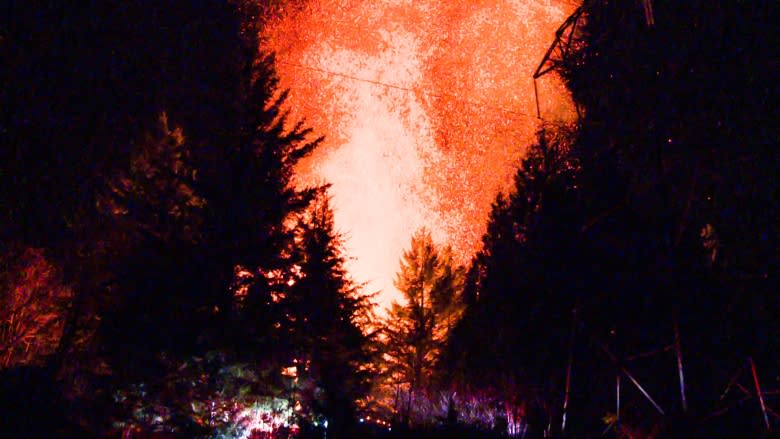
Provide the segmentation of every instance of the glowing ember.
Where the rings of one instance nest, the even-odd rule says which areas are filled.
[[[506,189],[525,147],[532,142],[537,125],[531,75],[553,37],[554,31],[575,5],[558,0],[470,0],[442,2],[437,0],[311,0],[302,7],[285,7],[266,29],[265,48],[276,52],[282,86],[291,90],[291,120],[305,118],[309,125],[329,136],[326,144],[297,170],[301,184],[331,182],[336,224],[345,233],[351,273],[360,281],[367,281],[369,290],[381,290],[380,303],[386,306],[397,294],[392,285],[398,261],[414,230],[426,224],[437,241],[451,243],[464,263],[479,243],[490,206],[498,190]],[[574,113],[562,86],[547,79],[540,89],[541,106],[546,119],[569,119]]]

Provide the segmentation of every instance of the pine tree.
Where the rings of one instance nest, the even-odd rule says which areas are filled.
[[[203,138],[188,139],[185,132],[164,126],[161,135],[140,143],[129,173],[120,173],[103,201],[107,215],[130,241],[121,251],[112,300],[99,331],[100,344],[106,347],[119,387],[128,398],[144,398],[171,415],[164,418],[165,428],[181,428],[203,417],[194,410],[189,397],[244,400],[249,387],[254,397],[281,397],[284,389],[282,371],[295,345],[281,325],[291,286],[298,276],[295,217],[303,213],[320,189],[295,189],[291,183],[294,166],[318,144],[299,123],[290,127],[283,109],[286,93],[278,90],[272,57],[259,55],[255,48],[246,50],[235,86],[241,93],[233,114],[237,133],[224,133],[205,144]],[[246,385],[225,385],[232,380],[221,371],[240,370]],[[188,384],[198,391],[176,392],[171,383]],[[241,390],[241,394],[228,395],[226,388]],[[134,404],[124,404],[126,417]],[[209,428],[222,428],[218,423],[208,422]],[[257,43],[250,37],[246,45]],[[140,384],[146,391],[136,392]]]
[[[557,400],[562,388],[561,376],[566,363],[566,348],[571,326],[570,314],[576,303],[579,261],[577,257],[578,193],[576,188],[577,162],[569,155],[567,130],[562,126],[558,131],[548,130],[539,133],[538,142],[530,148],[515,176],[513,191],[507,196],[500,193],[494,202],[482,248],[473,260],[465,290],[470,292],[472,300],[448,341],[444,355],[452,384],[466,394],[478,389],[492,389],[490,396],[512,407],[544,407],[546,417],[557,409]],[[525,419],[536,428],[541,428],[548,423],[546,419]]]
[[[55,267],[43,257],[43,253],[40,249],[20,248],[12,246],[1,246],[0,257],[0,370],[21,365],[40,365],[49,354],[56,348],[61,332],[66,309],[71,293],[69,289],[60,283],[61,279]]]
[[[345,269],[341,238],[334,230],[333,217],[327,198],[321,197],[299,223],[298,248],[301,253],[298,279],[292,287],[285,305],[289,311],[287,324],[293,334],[293,362],[298,362],[299,378],[307,377],[313,387],[307,402],[316,418],[323,417],[328,421],[327,434],[329,438],[347,437],[356,420],[359,401],[366,397],[372,382],[372,362],[375,358],[374,335],[363,333],[369,329],[372,307],[369,297],[360,292],[360,287],[350,279]]]
[[[387,373],[391,384],[399,389],[403,387],[406,394],[396,402],[395,411],[404,425],[410,422],[412,401],[425,395],[430,388],[434,371],[441,349],[458,318],[462,307],[462,283],[464,275],[463,267],[455,267],[450,247],[439,250],[433,242],[430,232],[422,228],[412,237],[410,249],[404,252],[395,285],[402,294],[405,302],[393,302],[385,323],[384,332],[386,347]]]

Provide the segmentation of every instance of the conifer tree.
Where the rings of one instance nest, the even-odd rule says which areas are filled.
[[[88,9],[69,8],[61,2],[14,2],[0,19],[3,59],[0,122],[0,219],[0,238],[18,240],[23,248],[42,248],[74,295],[45,375],[54,377],[94,374],[90,385],[71,386],[68,397],[84,399],[78,417],[94,413],[92,429],[108,431],[112,420],[129,420],[132,410],[109,413],[119,391],[142,387],[145,400],[162,402],[168,412],[195,419],[187,391],[172,391],[169,384],[184,385],[193,369],[210,376],[206,383],[197,382],[202,396],[223,390],[219,370],[242,364],[252,365],[269,385],[262,391],[271,392],[279,371],[270,347],[285,336],[274,329],[278,298],[286,295],[294,275],[294,227],[289,220],[306,208],[318,190],[292,187],[293,167],[318,144],[301,124],[290,124],[283,110],[286,93],[278,89],[272,58],[258,53],[258,3],[250,0],[186,3],[163,1],[150,5],[131,2],[107,2]],[[155,119],[167,113],[165,124]]]
[[[350,278],[345,269],[341,239],[334,229],[332,212],[327,198],[323,196],[308,210],[300,222],[297,240],[300,253],[299,276],[292,287],[285,305],[289,311],[287,324],[293,334],[293,360],[298,365],[299,377],[308,379],[311,387],[306,404],[321,422],[328,421],[327,436],[331,438],[347,437],[356,420],[359,401],[366,397],[372,383],[372,361],[376,359],[373,334],[368,333],[372,310],[370,300]]]
[[[576,188],[577,162],[568,153],[569,132],[562,126],[556,131],[548,130],[539,133],[538,142],[530,148],[515,176],[513,191],[508,195],[499,194],[494,202],[482,248],[473,260],[465,290],[470,292],[472,301],[448,341],[444,356],[454,386],[467,393],[475,389],[493,389],[492,397],[511,406],[545,407],[545,419],[526,419],[534,430],[544,428],[560,394],[571,322],[570,313],[576,304],[578,265],[576,247],[578,196]]]
[[[454,264],[451,249],[447,247],[440,249],[436,247],[428,230],[420,229],[412,236],[410,249],[404,252],[395,285],[403,296],[403,302],[393,302],[385,323],[384,332],[386,347],[387,373],[391,385],[403,390],[403,396],[399,395],[395,410],[400,422],[407,425],[410,421],[412,404],[416,403],[415,399],[423,397],[430,388],[434,369],[442,347],[459,317],[462,307],[462,286],[464,270]]]
[[[202,418],[190,399],[244,400],[246,395],[281,397],[284,379],[280,374],[294,345],[283,327],[285,300],[300,268],[296,266],[295,216],[303,213],[319,189],[297,189],[290,184],[295,164],[318,144],[300,124],[289,125],[283,108],[286,93],[277,89],[278,80],[273,69],[273,57],[258,54],[256,37],[244,29],[234,29],[245,41],[244,52],[231,68],[241,74],[231,79],[239,100],[226,104],[235,110],[227,114],[236,131],[189,138],[186,131],[164,127],[161,134],[140,142],[129,173],[120,173],[103,200],[105,214],[128,241],[121,248],[109,306],[98,334],[125,398],[144,398],[169,414],[157,428],[171,429],[189,425],[195,428]],[[223,373],[227,370],[238,370],[243,386]],[[196,391],[176,391],[172,384],[195,386]],[[125,416],[132,412],[133,404],[124,404]],[[217,422],[208,421],[209,428],[221,428]],[[228,394],[230,387],[241,394]]]

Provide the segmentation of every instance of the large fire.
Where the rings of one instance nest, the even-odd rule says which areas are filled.
[[[562,0],[311,0],[291,6],[282,6],[265,31],[264,46],[276,53],[282,87],[290,89],[291,120],[305,119],[315,130],[328,136],[325,144],[299,167],[298,178],[302,184],[330,182],[336,225],[344,233],[351,274],[371,291],[381,291],[378,302],[385,306],[399,295],[392,285],[400,257],[414,230],[426,225],[439,243],[451,244],[464,264],[479,245],[491,204],[498,191],[508,189],[515,168],[538,128],[532,74],[552,40],[554,31],[576,5]],[[550,76],[540,83],[540,104],[545,120],[570,119],[574,111],[562,85]]]

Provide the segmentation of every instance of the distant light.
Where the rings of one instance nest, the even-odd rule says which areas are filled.
[[[323,424],[326,429],[328,426],[328,420],[325,420]]]
[[[360,423],[362,423],[364,422],[364,418],[360,418],[359,422],[360,420]]]

